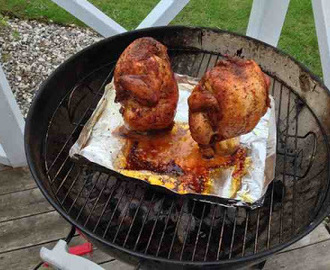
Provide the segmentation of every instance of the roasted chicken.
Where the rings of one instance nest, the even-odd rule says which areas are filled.
[[[143,132],[151,130],[158,130],[172,127],[178,100],[178,87],[172,70],[167,52],[167,48],[162,44],[154,39],[149,37],[145,37],[136,40],[127,47],[121,55],[116,65],[114,75],[114,81],[116,92],[116,102],[120,102],[122,115],[127,126],[132,130]]]
[[[268,93],[270,82],[269,78],[263,73],[257,63],[252,60],[247,60],[236,58],[227,58],[229,59],[219,61],[216,66],[207,72],[193,90],[188,100],[189,108],[189,121],[190,131],[193,138],[199,145],[203,155],[208,158],[213,157],[216,151],[218,143],[248,133],[256,126],[260,119],[266,112],[270,104]]]

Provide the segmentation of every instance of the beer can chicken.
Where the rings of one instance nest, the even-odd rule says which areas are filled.
[[[136,40],[127,47],[121,55],[116,65],[114,75],[114,81],[116,93],[116,102],[120,102],[121,106],[121,112],[127,127],[131,130],[135,131],[144,132],[152,130],[160,130],[172,127],[178,100],[178,87],[172,70],[167,52],[167,48],[162,44],[154,39],[149,37],[145,37]]]
[[[263,73],[258,65],[255,61],[236,58],[227,58],[229,59],[219,61],[214,68],[206,72],[198,84],[193,90],[188,100],[189,110],[189,124],[191,135],[198,144],[204,157],[211,158],[216,154],[219,144],[223,144],[227,139],[232,145],[232,140],[238,142],[237,137],[253,130],[270,105],[270,101],[268,91],[270,83],[268,76]]]

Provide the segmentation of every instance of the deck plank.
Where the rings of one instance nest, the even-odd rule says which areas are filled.
[[[130,265],[120,261],[116,260],[112,261],[101,264],[99,265],[102,267],[106,270],[131,270],[135,269],[135,266]]]
[[[3,252],[21,248],[35,245],[47,242],[61,238],[67,235],[71,227],[55,210],[51,212],[27,217],[11,221],[8,221],[0,223],[0,253]]]
[[[264,270],[282,269],[283,270],[302,270],[300,269],[309,270],[315,270],[313,269],[323,270],[330,269],[330,240],[325,240],[325,241],[301,248],[285,252],[279,254],[274,256],[267,260]]]
[[[49,249],[53,248],[57,242],[57,240],[46,244],[42,244],[34,246],[29,248],[25,248],[5,253],[0,254],[0,269],[15,269],[20,270],[31,269],[38,264],[41,260],[39,254],[41,247],[45,247]],[[92,252],[92,254],[88,254],[83,256],[97,263],[107,262],[113,259],[112,257],[97,249]],[[76,236],[72,240],[69,246],[73,246],[81,244],[86,242],[82,237]],[[40,268],[43,269],[50,269],[48,268]]]
[[[309,234],[297,242],[293,244],[287,248],[279,252],[281,253],[300,248],[307,246],[324,241],[325,240],[330,240],[330,235],[325,227],[325,225],[321,223],[318,227],[317,227]]]
[[[20,191],[28,189],[35,188],[36,184],[32,177],[30,172],[28,168],[26,167],[22,167],[24,168],[7,169],[0,172],[0,195],[6,194],[8,193]]]
[[[15,219],[32,215],[37,214],[48,212],[53,209],[53,208],[44,197],[40,190],[38,188],[34,188],[28,190],[20,191],[3,195],[0,195],[0,222],[8,220]]]

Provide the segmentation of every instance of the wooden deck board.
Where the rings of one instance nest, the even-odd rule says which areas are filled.
[[[302,270],[300,269],[309,270],[326,270],[330,269],[330,240],[325,240],[325,241],[317,243],[287,252],[284,252],[274,256],[267,260],[264,270],[282,269],[283,270]]]
[[[135,269],[135,267],[131,265],[129,265],[120,261],[116,260],[102,264],[99,264],[106,270],[131,270]]]
[[[24,190],[34,188],[37,186],[35,182],[32,177],[28,168],[18,168],[14,169],[7,169],[0,172],[0,195]]]
[[[39,244],[47,242],[65,237],[68,233],[71,227],[57,212],[53,211],[48,213],[37,215],[27,217],[15,220],[0,223],[0,252],[8,251],[25,247],[29,246],[33,246]]]
[[[286,252],[297,249],[307,246],[321,242],[325,240],[330,240],[330,235],[326,229],[324,225],[325,224],[320,224],[318,227],[309,234],[297,242],[280,252],[281,253]],[[329,255],[330,257],[330,252]]]
[[[8,220],[20,218],[25,217],[31,215],[43,213],[48,212],[54,209],[45,199],[41,192],[38,188],[34,188],[28,190],[20,191],[0,196],[0,222]]]

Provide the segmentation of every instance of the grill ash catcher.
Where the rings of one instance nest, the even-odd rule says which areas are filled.
[[[41,86],[32,104],[26,121],[25,142],[28,163],[33,176],[44,195],[56,210],[73,226],[81,231],[91,243],[114,257],[144,269],[164,269],[170,267],[174,269],[235,269],[260,264],[273,254],[297,241],[312,231],[329,213],[329,166],[330,102],[329,91],[320,80],[294,59],[271,46],[251,38],[215,29],[172,26],[132,31],[105,39],[83,50],[62,64]],[[168,193],[142,182],[99,167],[73,161],[69,156],[69,150],[76,141],[83,127],[91,116],[103,94],[106,85],[112,80],[114,67],[120,54],[133,40],[149,35],[167,46],[174,72],[200,78],[221,56],[238,54],[242,57],[255,60],[271,78],[270,94],[274,97],[277,132],[275,180],[268,186],[262,207],[251,209],[239,206],[227,207],[218,202],[206,202],[197,197]],[[72,258],[65,251],[65,242],[59,242],[53,251],[42,250],[43,258],[60,268],[50,257],[57,254],[62,258]],[[78,269],[69,267],[69,263],[65,263],[65,269]],[[91,266],[93,270],[100,266]]]

